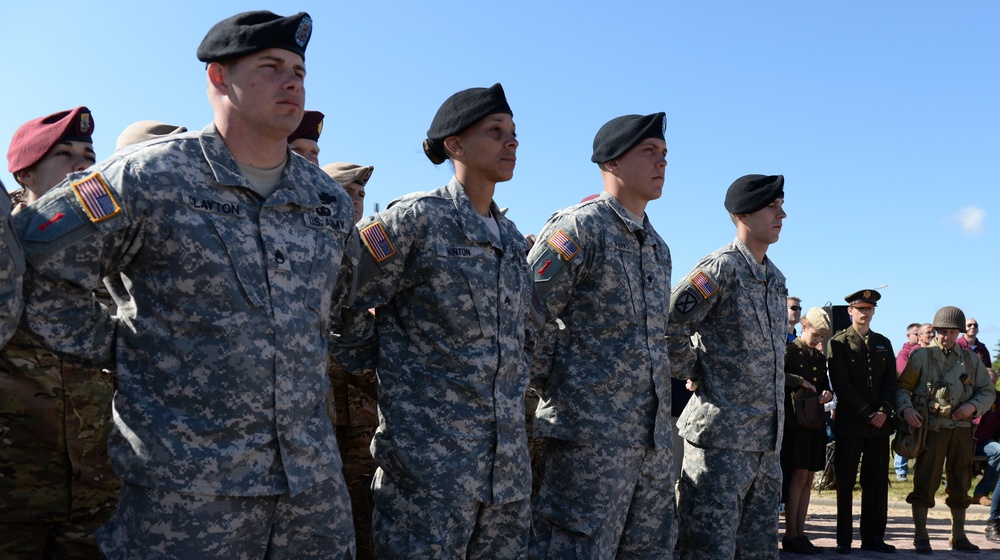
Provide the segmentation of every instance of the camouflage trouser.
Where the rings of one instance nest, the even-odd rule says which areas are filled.
[[[528,499],[502,504],[491,504],[474,501],[458,501],[435,498],[419,491],[401,487],[391,482],[382,469],[377,469],[373,486],[373,502],[374,506],[373,533],[375,544],[375,556],[381,560],[411,559],[462,560],[512,560],[525,558],[530,520]]]
[[[47,558],[57,558],[71,560],[99,560],[104,558],[98,547],[95,537],[96,529],[104,524],[113,513],[114,509],[106,509],[86,517],[75,518],[71,521],[42,523],[0,523],[0,559],[9,560],[31,560]]]
[[[592,444],[549,439],[547,443],[545,471],[540,491],[533,504],[532,533],[528,557],[535,559],[555,558],[562,559],[652,559],[672,557],[676,532],[674,486],[671,449],[646,449]]]
[[[377,466],[371,454],[370,447],[376,428],[375,426],[337,426],[337,439],[343,464],[343,472],[351,503],[356,536],[357,560],[370,560],[374,559],[371,524],[372,514],[371,493],[371,485]]]
[[[778,559],[778,509],[781,480],[780,462],[777,452],[751,452],[718,448],[702,448],[685,441],[684,459],[678,493],[678,506],[680,558],[695,560],[711,558],[737,558],[748,560]]]
[[[193,494],[153,489],[127,483],[123,484],[116,513],[98,532],[97,537],[101,547],[109,559],[199,559],[216,558],[222,560],[301,558],[350,559],[354,557],[354,538],[346,489],[339,474],[295,496],[230,497]]]

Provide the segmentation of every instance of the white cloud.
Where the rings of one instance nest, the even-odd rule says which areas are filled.
[[[967,206],[959,211],[957,214],[952,217],[952,220],[957,221],[960,225],[964,233],[969,235],[973,235],[981,233],[983,228],[983,223],[985,219],[986,213],[984,209],[973,206]]]

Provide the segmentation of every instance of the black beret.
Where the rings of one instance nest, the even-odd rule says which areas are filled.
[[[752,213],[765,207],[775,200],[784,197],[783,187],[784,179],[782,175],[775,175],[769,176],[757,174],[751,174],[738,178],[728,189],[725,200],[725,207],[731,214],[747,214]]]
[[[290,143],[297,139],[302,138],[318,142],[320,136],[323,128],[323,121],[325,116],[322,112],[306,110],[304,114],[299,126],[292,134],[287,137],[287,142]]]
[[[221,21],[213,26],[206,35],[196,51],[198,59],[207,63],[249,55],[270,48],[281,48],[300,55],[304,61],[306,48],[312,32],[312,21],[308,13],[302,12],[295,15],[286,17],[279,16],[269,11],[252,11],[238,14]]]
[[[660,112],[644,116],[638,115],[629,115],[618,117],[609,121],[601,127],[594,138],[592,162],[600,164],[613,160],[625,153],[641,141],[648,138],[664,139],[664,134],[666,127],[665,113]]]
[[[470,88],[454,94],[443,103],[436,114],[427,133],[427,138],[433,140],[440,140],[459,134],[483,118],[492,114],[501,113],[513,116],[512,112],[508,104],[501,84],[497,83],[488,88]]]
[[[856,303],[867,303],[876,306],[878,300],[882,297],[878,291],[871,289],[864,289],[845,296],[845,300],[848,304],[852,305]]]

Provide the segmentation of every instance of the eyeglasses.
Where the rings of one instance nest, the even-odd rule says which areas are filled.
[[[978,323],[969,323],[965,326],[967,326],[967,328],[973,327],[978,328]]]
[[[788,308],[791,310],[797,311],[801,311],[802,307],[797,305],[793,306],[789,306]]]

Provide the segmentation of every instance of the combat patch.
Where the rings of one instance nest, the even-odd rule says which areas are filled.
[[[570,260],[579,252],[579,248],[573,240],[561,230],[559,230],[549,238],[548,242],[566,261]]]
[[[43,208],[32,219],[28,230],[24,232],[26,241],[35,241],[48,242],[56,240],[84,223],[81,216],[72,207],[72,199],[63,198]]]
[[[396,252],[384,229],[383,225],[379,222],[375,222],[360,231],[361,237],[369,251],[378,264],[393,256]]]
[[[120,207],[99,172],[95,172],[80,180],[71,183],[72,188],[92,222],[99,222],[110,218],[120,213]]]

